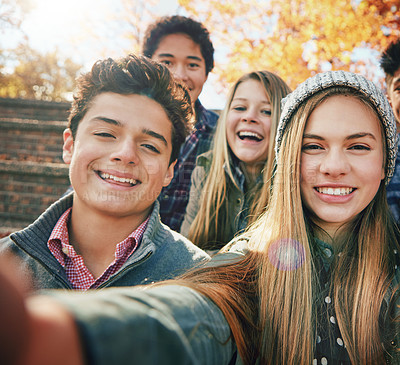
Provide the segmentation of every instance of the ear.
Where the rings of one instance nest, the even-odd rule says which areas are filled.
[[[72,132],[69,128],[68,128],[64,130],[63,135],[64,144],[63,145],[63,159],[66,164],[70,164],[72,159],[74,143]]]
[[[177,161],[178,160],[174,160],[169,166],[168,169],[164,178],[163,185],[164,187],[169,185],[174,175],[174,167]]]
[[[386,175],[385,171],[385,167],[383,166],[382,165],[381,176],[381,180],[385,179]]]

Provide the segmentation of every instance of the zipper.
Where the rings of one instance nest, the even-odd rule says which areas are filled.
[[[30,253],[25,249],[15,240],[10,238],[16,245],[19,248],[24,252],[30,257],[40,263],[50,275],[56,278],[62,284],[64,284],[64,288],[67,289],[73,289],[69,282],[60,276],[56,270],[56,272],[52,271],[46,263],[45,263],[39,258],[35,256]]]
[[[111,278],[97,287],[96,289],[100,289],[110,285],[111,284],[117,280],[122,276],[129,270],[136,266],[140,265],[143,261],[147,260],[153,253],[153,251],[149,251],[144,257],[137,261],[127,266],[116,274],[116,275]]]
[[[69,289],[73,289],[69,282],[65,280],[58,273],[53,271],[49,268],[47,264],[37,257],[31,254],[26,250],[16,241],[12,239],[15,244],[30,257],[34,259],[40,263],[50,275],[54,277],[62,284],[64,284],[64,288]],[[100,285],[95,289],[100,289],[105,287],[111,284],[121,277],[125,272],[136,266],[141,264],[141,263],[149,258],[153,253],[153,251],[149,251],[144,257],[126,267],[110,279]]]

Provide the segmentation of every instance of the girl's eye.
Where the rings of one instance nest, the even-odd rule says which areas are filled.
[[[261,113],[267,115],[267,116],[271,116],[272,113],[271,110],[262,110]]]
[[[302,151],[317,150],[322,149],[322,147],[316,144],[307,144],[302,147]]]
[[[97,133],[95,133],[93,134],[100,137],[111,138],[115,138],[112,134],[105,132],[101,132]]]
[[[156,153],[160,153],[160,151],[154,146],[150,144],[143,144],[142,146]]]
[[[167,66],[171,66],[172,65],[171,61],[167,60],[162,60],[159,62]]]
[[[355,150],[364,150],[369,151],[372,149],[368,146],[366,145],[356,144],[358,145],[351,146],[350,149]]]
[[[190,63],[189,66],[189,68],[193,68],[192,69],[200,67],[199,66],[199,65],[195,63]]]
[[[244,111],[247,109],[245,107],[241,106],[236,106],[231,108],[234,110],[239,111]]]

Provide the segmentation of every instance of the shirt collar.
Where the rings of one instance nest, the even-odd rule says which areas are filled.
[[[65,266],[65,255],[72,256],[78,255],[72,245],[70,245],[69,240],[68,224],[71,214],[72,208],[68,208],[61,216],[54,227],[52,232],[48,240],[47,245],[51,252],[63,267]],[[115,254],[116,258],[122,257],[127,250],[134,250],[140,243],[142,239],[150,218],[150,214],[146,220],[142,223],[125,239],[117,244]]]

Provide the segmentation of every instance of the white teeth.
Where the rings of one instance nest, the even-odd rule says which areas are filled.
[[[259,134],[254,132],[246,131],[242,131],[238,133],[239,137],[252,137],[260,140],[264,138]]]
[[[320,187],[315,189],[322,194],[339,196],[347,195],[354,191],[354,188],[338,188],[324,187]]]
[[[117,177],[109,174],[107,173],[99,173],[100,177],[104,179],[110,179],[118,182],[125,183],[129,183],[133,185],[137,184],[137,180],[133,179]]]

